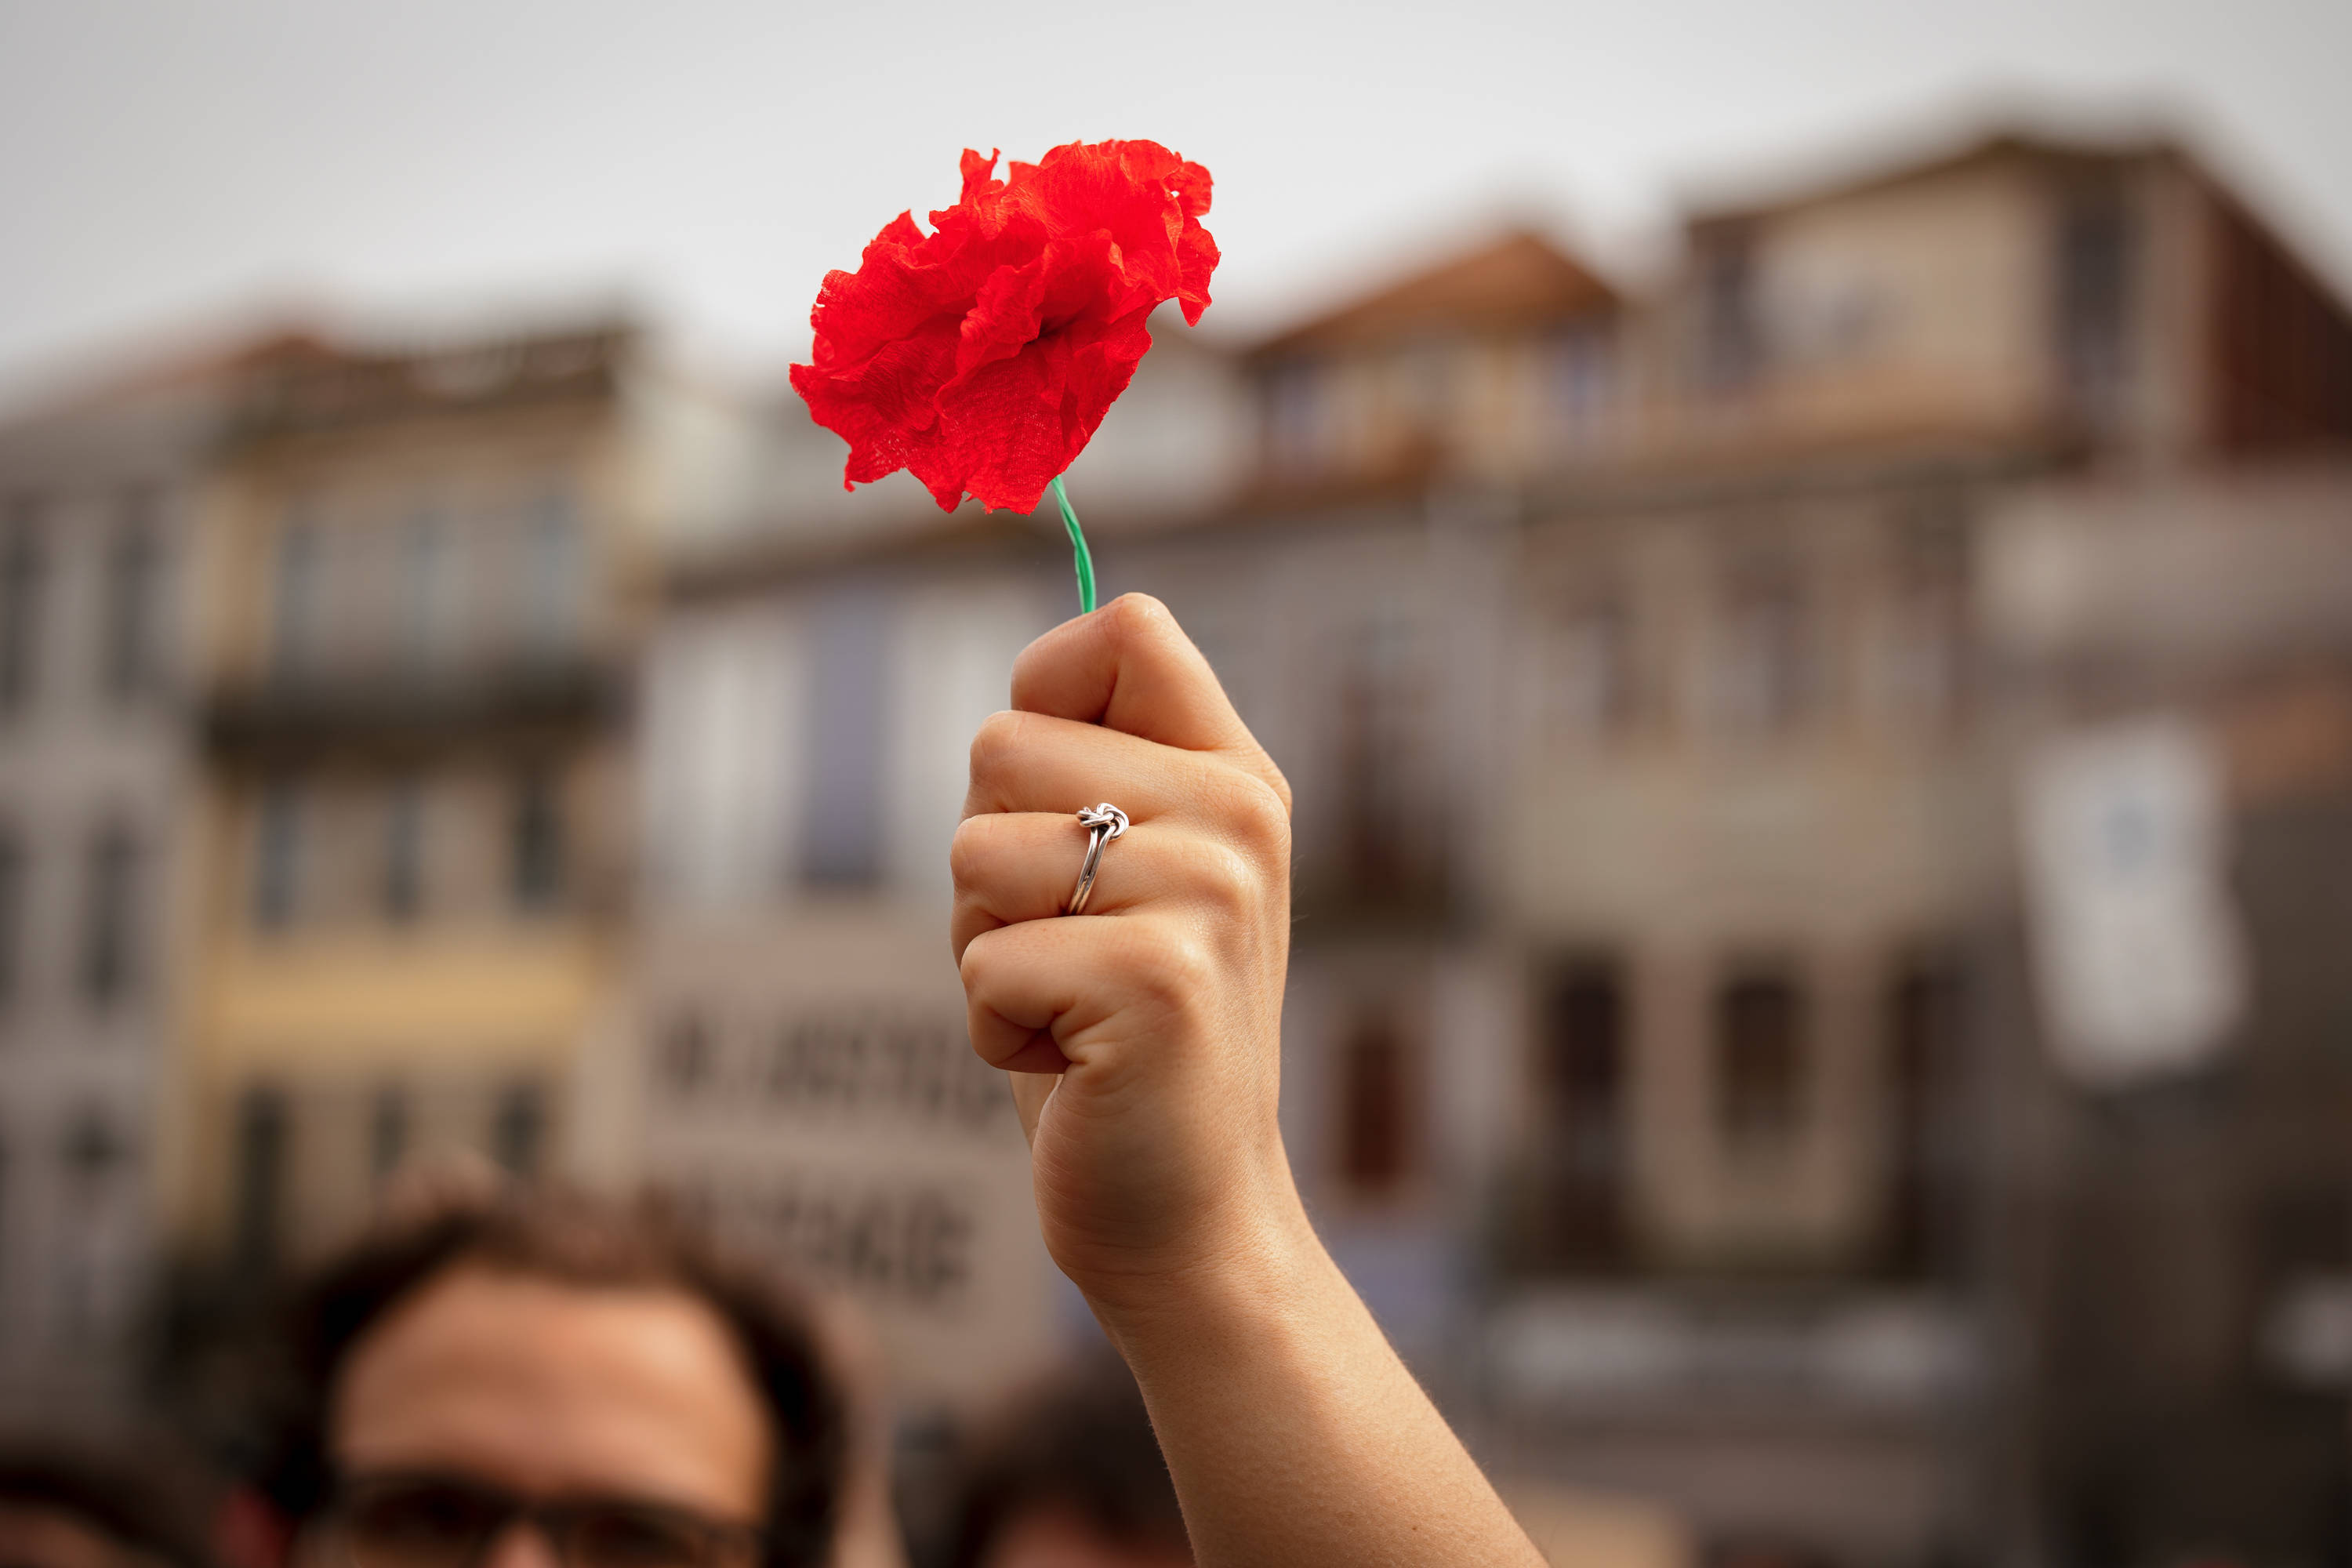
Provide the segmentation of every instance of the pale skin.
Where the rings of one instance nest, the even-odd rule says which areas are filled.
[[[1159,602],[1131,595],[1045,634],[1015,662],[1011,710],[990,720],[974,742],[967,813],[953,842],[954,935],[975,1051],[1012,1073],[1045,1243],[1136,1373],[1173,1477],[1198,1562],[1205,1568],[1363,1568],[1375,1564],[1498,1568],[1543,1561],[1403,1365],[1316,1237],[1292,1179],[1277,1121],[1281,1003],[1287,956],[1290,789],[1240,720],[1205,661]],[[1074,813],[1101,800],[1121,806],[1134,826],[1107,850],[1087,914],[1061,916],[1086,841]]]

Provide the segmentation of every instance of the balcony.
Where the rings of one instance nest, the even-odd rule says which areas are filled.
[[[1944,1407],[1975,1382],[1982,1352],[1956,1300],[1930,1293],[1849,1289],[1705,1290],[1650,1285],[1528,1291],[1504,1299],[1490,1321],[1486,1356],[1491,1383],[1507,1404],[1529,1413],[1550,1409],[1591,1416],[1650,1408],[1730,1410],[1744,1405],[1768,1409],[1925,1414]]]
[[[330,348],[276,364],[249,389],[236,426],[246,439],[257,439],[360,426],[404,418],[566,402],[585,405],[607,404],[614,395],[638,339],[629,322],[595,322],[575,330],[380,352]]]
[[[204,709],[205,741],[219,752],[260,752],[321,748],[353,742],[462,739],[513,731],[570,730],[598,725],[618,714],[623,690],[622,672],[604,662],[583,654],[540,660],[518,660],[477,668],[439,671],[341,669],[285,672],[215,687]]]

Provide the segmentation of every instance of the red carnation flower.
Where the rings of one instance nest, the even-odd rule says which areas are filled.
[[[1164,300],[1178,299],[1188,324],[1198,322],[1219,252],[1199,219],[1211,206],[1210,172],[1149,141],[1057,146],[1034,164],[1013,162],[1004,181],[992,178],[997,154],[962,153],[962,195],[953,207],[933,213],[928,237],[903,212],[866,247],[858,271],[828,273],[813,312],[814,363],[792,366],[791,380],[816,420],[849,441],[845,489],[908,468],[950,511],[969,493],[988,507],[1029,511],[1085,447],[1150,345],[1145,320]]]

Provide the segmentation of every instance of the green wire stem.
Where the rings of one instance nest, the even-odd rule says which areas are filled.
[[[1096,584],[1090,552],[1078,519],[1065,489],[1061,476],[1056,476],[1050,483],[1074,551],[1076,573],[1082,614],[1090,613],[1096,608]]]

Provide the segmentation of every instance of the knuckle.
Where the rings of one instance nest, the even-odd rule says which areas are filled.
[[[970,752],[971,777],[975,784],[991,784],[1004,777],[1015,762],[1026,727],[1027,715],[1010,710],[995,712],[982,722],[973,738]]]
[[[1202,943],[1192,935],[1162,928],[1140,944],[1141,951],[1135,955],[1134,983],[1149,996],[1175,1010],[1190,1006],[1199,1000],[1210,984],[1213,963]]]
[[[991,829],[985,826],[991,819],[986,815],[969,816],[959,824],[951,838],[949,855],[951,880],[958,889],[971,888],[980,877],[985,854],[985,842]]]
[[[1163,638],[1176,630],[1177,624],[1174,616],[1161,601],[1149,594],[1131,592],[1123,595],[1107,607],[1114,635],[1122,644]]]
[[[1274,795],[1281,809],[1286,830],[1295,805],[1294,793],[1286,776],[1268,757],[1265,760],[1265,776],[1264,782]]]
[[[1236,771],[1224,773],[1213,806],[1217,817],[1238,842],[1263,855],[1287,856],[1290,829],[1290,814],[1286,797],[1264,779]]]
[[[1261,878],[1248,858],[1231,845],[1217,841],[1202,841],[1192,847],[1192,878],[1210,901],[1228,910],[1246,909],[1255,902]]]

